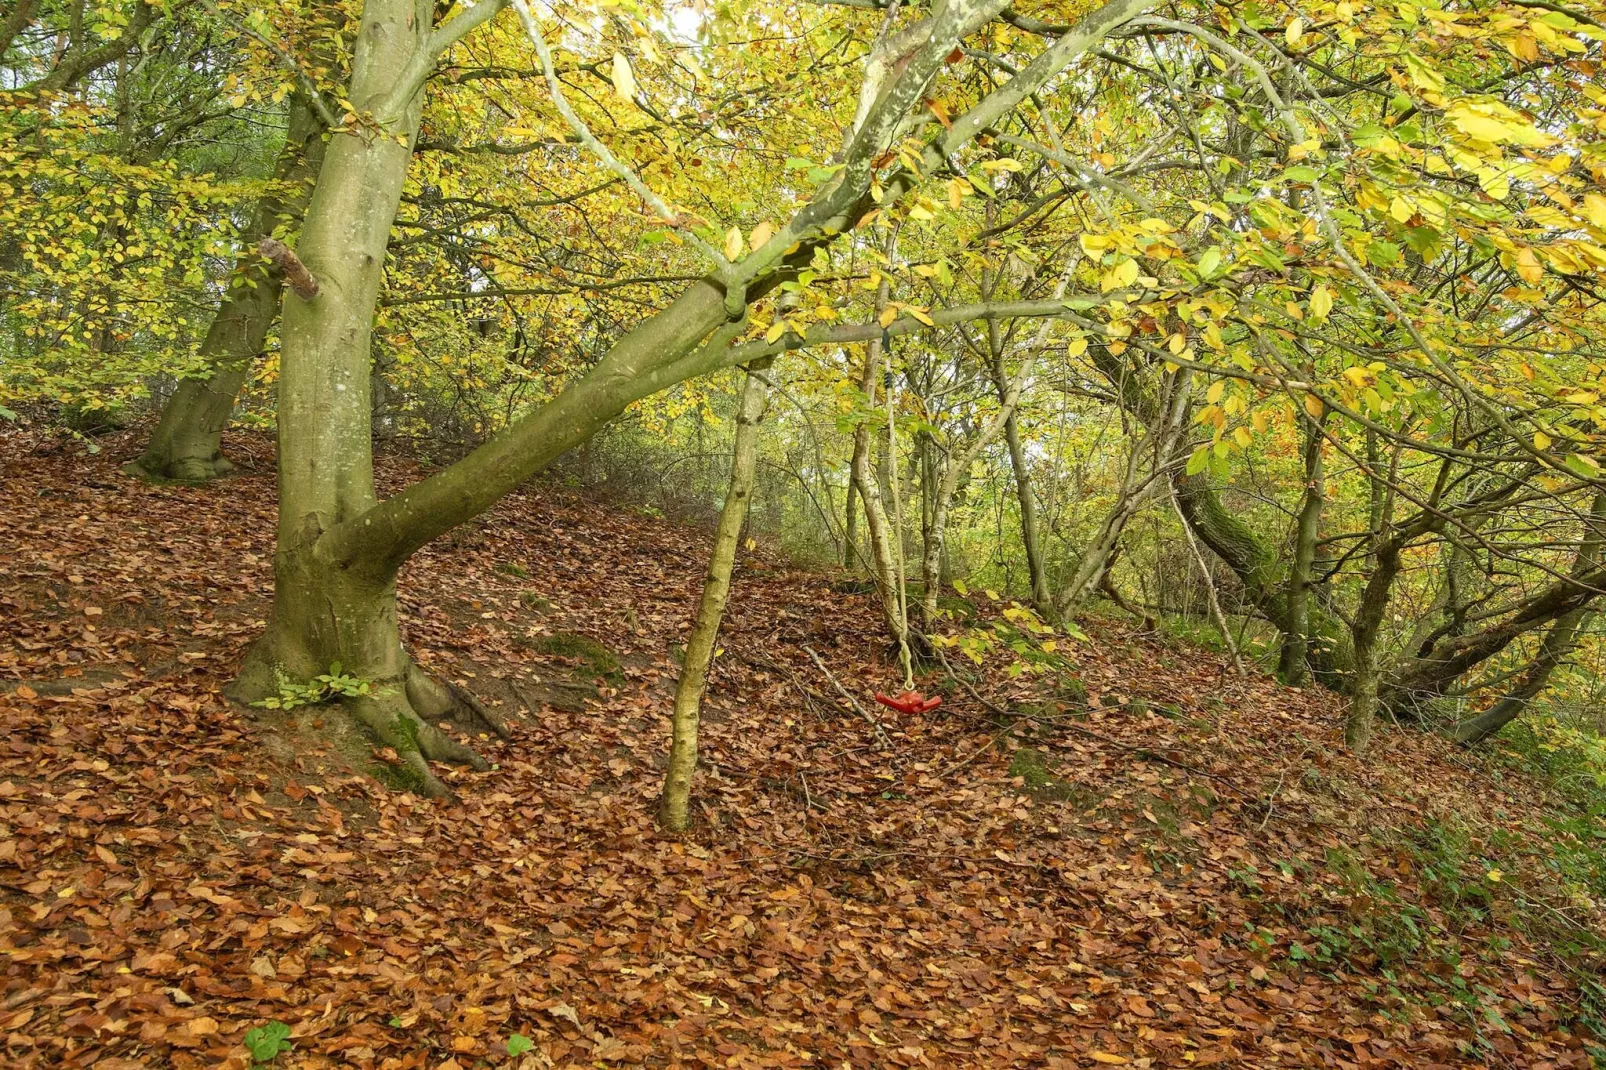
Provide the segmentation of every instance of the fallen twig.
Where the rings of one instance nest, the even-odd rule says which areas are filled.
[[[805,645],[801,647],[811,658],[817,667],[855,711],[871,725],[882,746],[891,747],[891,742],[881,722],[862,705],[837,679],[830,671],[812,647]]]

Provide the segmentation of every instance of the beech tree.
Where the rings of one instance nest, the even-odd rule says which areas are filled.
[[[760,355],[734,342],[746,332],[748,307],[872,211],[883,210],[1144,5],[1138,0],[1113,0],[1060,31],[1029,65],[944,125],[922,103],[963,40],[1003,12],[1003,0],[954,0],[880,37],[868,60],[834,171],[812,198],[746,256],[740,240],[716,248],[696,238],[712,268],[708,276],[622,336],[592,370],[455,464],[380,502],[374,489],[370,429],[369,342],[389,238],[415,143],[424,81],[443,53],[502,9],[494,0],[461,9],[436,25],[433,5],[413,0],[367,0],[354,49],[348,97],[361,119],[329,145],[295,253],[319,285],[317,297],[284,296],[278,411],[280,510],[272,617],[241,671],[233,692],[249,702],[271,694],[282,676],[305,679],[336,662],[374,685],[371,694],[346,701],[350,714],[406,761],[423,791],[445,792],[429,761],[482,763],[433,723],[455,701],[448,690],[415,668],[403,647],[396,616],[396,572],[421,545],[479,513],[637,400],[677,382]],[[541,27],[521,0],[516,12],[543,64],[558,107],[585,147],[623,178],[661,218],[675,222],[679,215],[608,151],[564,102]],[[932,124],[940,128],[885,172],[883,156]],[[967,319],[997,313],[973,308],[959,313]]]

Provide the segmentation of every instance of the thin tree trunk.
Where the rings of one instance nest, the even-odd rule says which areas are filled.
[[[1364,755],[1368,749],[1378,708],[1382,669],[1378,644],[1405,540],[1404,532],[1384,533],[1392,526],[1394,499],[1392,488],[1379,477],[1375,458],[1369,454],[1371,480],[1369,509],[1371,549],[1370,572],[1350,629],[1353,664],[1353,681],[1347,703],[1344,733],[1345,745],[1356,755]],[[1396,447],[1391,464],[1391,475],[1398,470],[1400,451]]]
[[[1201,573],[1211,617],[1217,628],[1237,675],[1244,676],[1245,670],[1240,653],[1228,621],[1221,607],[1207,562],[1196,541],[1174,493],[1171,501],[1191,551]]]
[[[1288,628],[1283,632],[1279,664],[1279,675],[1288,685],[1301,686],[1309,680],[1308,654],[1310,642],[1310,603],[1316,547],[1325,496],[1323,472],[1323,444],[1322,421],[1307,414],[1300,416],[1305,441],[1303,460],[1305,479],[1302,501],[1296,524],[1293,558],[1286,586]]]
[[[898,643],[901,660],[908,661],[908,636],[901,606],[893,539],[902,535],[891,531],[879,481],[871,467],[872,434],[870,422],[866,419],[856,426],[853,439],[852,476],[863,504],[871,556],[872,573],[876,580],[885,622],[890,636]],[[876,392],[881,383],[882,342],[878,337],[866,343],[866,355],[860,386],[872,411],[876,406]],[[875,300],[876,309],[884,308],[890,294],[890,284],[884,276]],[[895,247],[895,233],[887,245],[889,259]]]
[[[852,478],[850,469],[850,476],[847,488],[844,522],[843,568],[852,569],[858,559],[857,538],[858,514],[857,485]]]
[[[1012,411],[1005,422],[1004,435],[1008,449],[1019,511],[1022,543],[1027,565],[1033,608],[1046,619],[1053,619],[1054,609],[1042,553],[1040,527],[1034,490],[1031,485],[1029,465],[1020,432],[1018,413]],[[995,369],[994,380],[1002,398],[1000,377]]]
[[[1398,571],[1400,550],[1392,541],[1379,550],[1373,570],[1364,589],[1352,629],[1353,682],[1347,705],[1344,733],[1346,746],[1357,755],[1364,755],[1369,746],[1376,717],[1382,669],[1378,644],[1394,578]]]
[[[700,709],[723,615],[727,604],[732,570],[741,531],[748,513],[756,468],[758,429],[768,397],[763,375],[773,358],[756,361],[746,377],[738,411],[728,491],[719,518],[701,598],[687,646],[675,696],[672,717],[672,741],[660,808],[660,822],[670,831],[682,831],[688,827],[691,785],[697,762]]]
[[[1085,548],[1072,575],[1062,588],[1056,607],[1061,616],[1070,616],[1105,586],[1126,526],[1158,488],[1169,489],[1170,471],[1184,437],[1186,417],[1191,399],[1191,372],[1183,368],[1171,378],[1168,403],[1161,407],[1164,396],[1148,407],[1145,441],[1132,447],[1128,455],[1117,500],[1106,514],[1093,538]],[[1141,479],[1139,473],[1141,458],[1151,443],[1153,456],[1149,473]]]
[[[228,474],[234,467],[222,453],[220,438],[280,307],[283,273],[269,268],[257,250],[258,241],[284,229],[294,229],[303,216],[325,152],[324,131],[307,97],[299,93],[290,96],[288,133],[275,169],[275,182],[289,187],[285,194],[263,197],[241,239],[244,249],[231,274],[229,287],[197,352],[208,366],[199,377],[182,379],[164,407],[158,423],[142,455],[127,466],[131,473],[151,478],[201,481]]]

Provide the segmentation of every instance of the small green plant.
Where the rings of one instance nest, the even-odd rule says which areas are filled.
[[[251,704],[262,708],[288,710],[303,706],[314,705],[342,698],[354,698],[372,694],[370,682],[342,672],[341,662],[332,663],[328,673],[318,675],[306,683],[297,682],[275,669],[278,693]]]
[[[291,1051],[294,1046],[289,1040],[290,1028],[287,1024],[273,1019],[265,1025],[250,1030],[246,1033],[243,1041],[256,1065],[265,1065],[274,1062],[280,1054]]]
[[[535,1045],[531,1039],[519,1033],[514,1033],[507,1039],[506,1048],[508,1055],[515,1058],[533,1050]]]
[[[522,579],[529,577],[529,572],[524,566],[517,562],[510,561],[502,564],[501,569],[504,573]]]

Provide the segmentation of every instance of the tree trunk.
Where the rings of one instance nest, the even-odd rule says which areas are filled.
[[[768,394],[762,375],[772,362],[768,358],[755,362],[745,380],[738,413],[729,486],[716,531],[701,598],[687,646],[674,700],[671,747],[660,808],[660,822],[670,831],[683,831],[688,827],[691,785],[697,762],[700,709],[729,592],[731,576],[741,531],[748,512],[756,467],[758,431]]]
[[[1300,421],[1304,436],[1304,492],[1296,525],[1293,559],[1285,585],[1287,604],[1287,629],[1283,632],[1279,663],[1279,675],[1288,685],[1301,686],[1309,680],[1308,654],[1310,645],[1310,603],[1316,547],[1325,495],[1323,472],[1323,446],[1322,421],[1303,413]]]
[[[903,611],[901,586],[898,581],[893,538],[902,538],[902,532],[892,532],[882,495],[882,489],[871,462],[872,430],[870,420],[859,421],[854,431],[851,476],[863,504],[871,556],[872,575],[876,581],[888,634],[898,643],[901,661],[909,662],[909,639]],[[876,392],[881,383],[882,342],[878,337],[868,341],[860,387],[871,410],[876,410]],[[890,295],[890,282],[883,276],[875,300],[876,312],[885,307]],[[894,254],[897,236],[895,232],[887,243],[888,259]]]
[[[256,246],[259,240],[286,229],[294,230],[304,213],[325,152],[324,131],[308,99],[301,92],[290,96],[288,134],[275,169],[274,182],[288,189],[282,196],[276,193],[263,198],[241,240],[244,247],[231,275],[231,283],[197,352],[208,366],[199,377],[182,379],[164,407],[157,426],[141,457],[127,465],[129,472],[150,478],[201,481],[228,474],[234,468],[221,451],[221,436],[280,306],[283,273],[268,269]]]
[[[398,75],[426,55],[433,7],[424,0],[367,0],[353,60],[350,98],[359,112],[373,111],[386,132],[359,130],[332,136],[307,213],[296,253],[319,286],[315,297],[284,295],[278,413],[279,516],[273,608],[267,631],[253,648],[231,693],[246,702],[273,692],[279,679],[305,680],[339,662],[347,672],[371,683],[371,695],[344,703],[347,712],[384,746],[394,749],[406,785],[436,796],[448,793],[427,762],[441,760],[483,766],[479,758],[429,723],[441,714],[439,689],[429,686],[404,652],[397,622],[394,568],[367,561],[357,568],[337,555],[325,533],[375,507],[370,424],[370,337],[391,226],[397,210],[421,113],[421,92],[404,101],[391,101]]]
[[[900,645],[900,651],[907,648],[908,639],[902,616],[892,540],[896,536],[891,531],[878,480],[871,466],[871,425],[865,420],[855,428],[852,461],[852,475],[864,508],[867,535],[870,546],[872,573],[876,581],[888,634]],[[879,375],[881,345],[879,340],[873,340],[866,345],[865,372],[861,383],[872,405]]]
[[[1031,485],[1029,462],[1026,456],[1019,428],[1018,412],[1011,412],[1005,423],[1004,433],[1010,459],[1020,518],[1022,544],[1027,564],[1033,608],[1046,619],[1053,619],[1054,609],[1041,546],[1041,536],[1034,491]],[[1001,391],[1003,387],[995,369],[995,386]]]
[[[1186,421],[1191,399],[1191,372],[1183,368],[1169,379],[1169,400],[1159,397],[1139,407],[1146,427],[1145,440],[1130,449],[1116,502],[1106,514],[1092,540],[1085,547],[1073,573],[1060,592],[1057,608],[1062,616],[1072,615],[1099,591],[1106,589],[1109,571],[1113,564],[1126,526],[1158,488],[1169,488],[1170,472],[1178,451],[1185,441]],[[1151,444],[1153,457],[1148,475],[1140,477],[1141,458]]]
[[[1368,748],[1379,703],[1379,693],[1382,671],[1378,641],[1390,598],[1392,584],[1399,567],[1400,545],[1391,540],[1379,549],[1372,573],[1363,592],[1351,631],[1353,675],[1347,704],[1344,734],[1346,746],[1356,755],[1363,755]]]
[[[857,538],[858,515],[857,484],[852,480],[851,468],[847,489],[844,522],[843,568],[852,569],[858,559]]]

